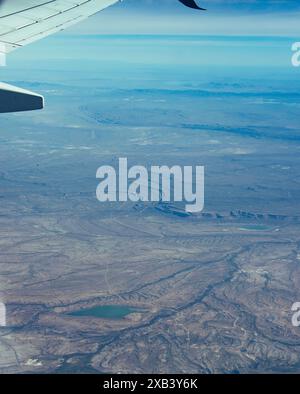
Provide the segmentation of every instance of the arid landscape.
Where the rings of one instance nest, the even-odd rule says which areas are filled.
[[[0,145],[0,300],[7,306],[7,327],[0,328],[0,373],[19,373],[101,373],[105,372],[124,373],[203,373],[300,372],[300,328],[292,326],[292,304],[300,300],[300,235],[299,184],[300,180],[299,85],[291,71],[280,70],[273,76],[258,68],[237,76],[235,71],[226,69],[216,78],[215,71],[191,66],[186,74],[175,65],[166,68],[136,64],[127,70],[125,80],[116,69],[104,64],[105,78],[100,77],[96,64],[93,72],[83,78],[78,70],[71,73],[61,71],[63,64],[49,64],[47,83],[43,81],[43,73],[37,69],[27,76],[27,86],[46,95],[47,106],[44,112],[1,116]],[[180,204],[154,203],[99,203],[96,198],[96,170],[102,164],[115,165],[119,157],[128,157],[129,163],[145,165],[204,165],[206,170],[205,210],[200,214],[188,215]],[[11,69],[11,79],[19,76],[18,70]],[[133,46],[138,44],[126,39],[124,45]],[[156,39],[155,45],[167,45],[165,41]]]

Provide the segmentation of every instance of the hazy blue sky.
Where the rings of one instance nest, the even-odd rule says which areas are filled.
[[[259,10],[259,11],[270,10],[275,11],[287,9],[300,9],[299,0],[195,0],[199,5],[211,10],[221,10],[223,11],[227,9],[230,10],[234,9],[237,10],[245,9],[250,11]],[[162,7],[166,7],[172,9],[181,8],[182,6],[178,4],[178,0],[124,0],[123,2],[127,7],[131,6],[135,8],[145,8],[149,6]]]
[[[74,28],[70,32],[101,34],[105,33],[146,34],[160,33],[181,34],[232,34],[285,35],[300,36],[300,1],[296,0],[250,0],[246,1],[232,0],[199,0],[198,4],[207,8],[208,12],[200,12],[186,8],[176,0],[123,0],[123,1]]]

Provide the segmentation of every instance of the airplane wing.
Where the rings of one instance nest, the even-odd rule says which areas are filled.
[[[88,17],[122,0],[0,0],[0,56],[3,56],[12,51],[64,29],[75,24]],[[43,97],[32,92],[5,84],[0,83],[0,113],[24,111],[44,108],[44,103]],[[178,0],[183,4],[188,7],[196,9],[201,9],[194,0]]]
[[[203,8],[198,6],[194,0],[179,0],[181,3],[190,8],[194,9],[201,10],[205,11],[206,9]]]
[[[119,1],[120,0],[13,0],[0,0],[0,53],[5,54],[71,26]],[[43,97],[35,93],[6,84],[0,83],[0,113],[13,112],[41,109],[45,106]]]
[[[38,40],[69,27],[119,1],[117,0],[38,0],[2,0],[0,3],[0,45],[5,53],[9,53],[13,50]]]

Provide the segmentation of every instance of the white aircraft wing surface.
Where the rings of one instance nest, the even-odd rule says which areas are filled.
[[[6,54],[13,50],[38,40],[71,26],[119,1],[117,0],[23,0],[2,0],[0,3],[0,45]]]

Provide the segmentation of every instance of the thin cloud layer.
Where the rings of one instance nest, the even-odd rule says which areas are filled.
[[[299,24],[300,16],[300,2],[296,0],[250,0],[246,1],[232,0],[197,0],[198,4],[208,9],[208,11],[192,10],[184,6],[178,0],[123,0],[123,1],[101,13],[97,16],[82,24],[76,31],[85,34],[197,34],[220,35],[255,35],[300,36]],[[71,33],[75,33],[74,29]]]

